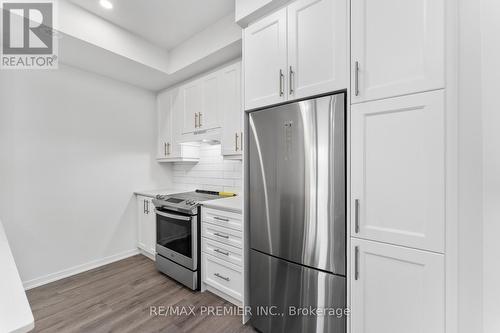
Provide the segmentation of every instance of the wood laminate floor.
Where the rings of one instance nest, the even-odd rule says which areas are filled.
[[[231,308],[232,304],[208,292],[194,292],[162,274],[157,272],[152,261],[142,255],[138,255],[104,266],[30,290],[27,293],[35,319],[35,332],[139,332],[143,333],[154,332],[175,333],[186,332],[221,333],[248,333],[255,332],[252,328],[241,324],[241,316],[235,315],[218,316],[201,311],[208,306]],[[182,309],[183,305],[188,313],[191,306],[196,314],[166,315],[160,312],[160,306]],[[159,315],[154,315],[155,308]]]

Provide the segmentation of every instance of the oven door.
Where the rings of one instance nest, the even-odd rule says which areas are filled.
[[[158,254],[179,264],[191,270],[196,270],[198,266],[198,257],[197,253],[198,249],[197,234],[198,230],[197,225],[197,216],[185,215],[170,211],[165,211],[156,209],[157,225],[157,239],[156,249]]]

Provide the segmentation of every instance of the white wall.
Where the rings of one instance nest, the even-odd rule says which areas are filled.
[[[230,191],[239,193],[242,192],[242,162],[237,160],[224,160],[221,154],[221,145],[216,145],[202,144],[200,148],[200,160],[197,164],[187,163],[175,163],[174,168],[174,175],[173,180],[176,185],[183,187],[196,187],[200,189],[219,191]]]
[[[156,138],[155,99],[152,93],[99,76],[61,65],[58,71],[0,71],[0,218],[4,224],[22,280],[32,285],[72,268],[133,251],[136,247],[136,233],[133,191],[138,189],[170,187],[171,172],[167,165],[160,166],[153,160]]]
[[[484,166],[483,170],[484,202],[484,223],[483,227],[484,239],[483,282],[484,292],[483,296],[484,322],[484,333],[495,333],[500,332],[500,265],[499,261],[500,255],[500,131],[500,100],[499,96],[500,86],[500,43],[499,39],[500,29],[500,2],[496,0],[481,0],[482,62],[482,106]]]

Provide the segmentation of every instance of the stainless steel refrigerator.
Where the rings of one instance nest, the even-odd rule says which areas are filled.
[[[345,92],[256,111],[248,113],[248,207],[250,238],[250,301],[252,308],[251,324],[263,333],[319,332],[339,333],[347,331],[345,313],[339,316],[340,309],[344,309],[346,304],[346,162],[345,136]],[[313,309],[322,309],[324,315],[317,315]],[[336,311],[334,316],[331,309]]]

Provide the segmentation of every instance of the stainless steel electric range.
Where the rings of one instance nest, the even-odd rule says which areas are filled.
[[[199,190],[195,191],[168,195],[159,195],[152,201],[155,207],[156,217],[156,266],[158,270],[181,283],[194,290],[198,290],[200,286],[200,232],[200,204],[204,201],[221,198],[217,192]]]

